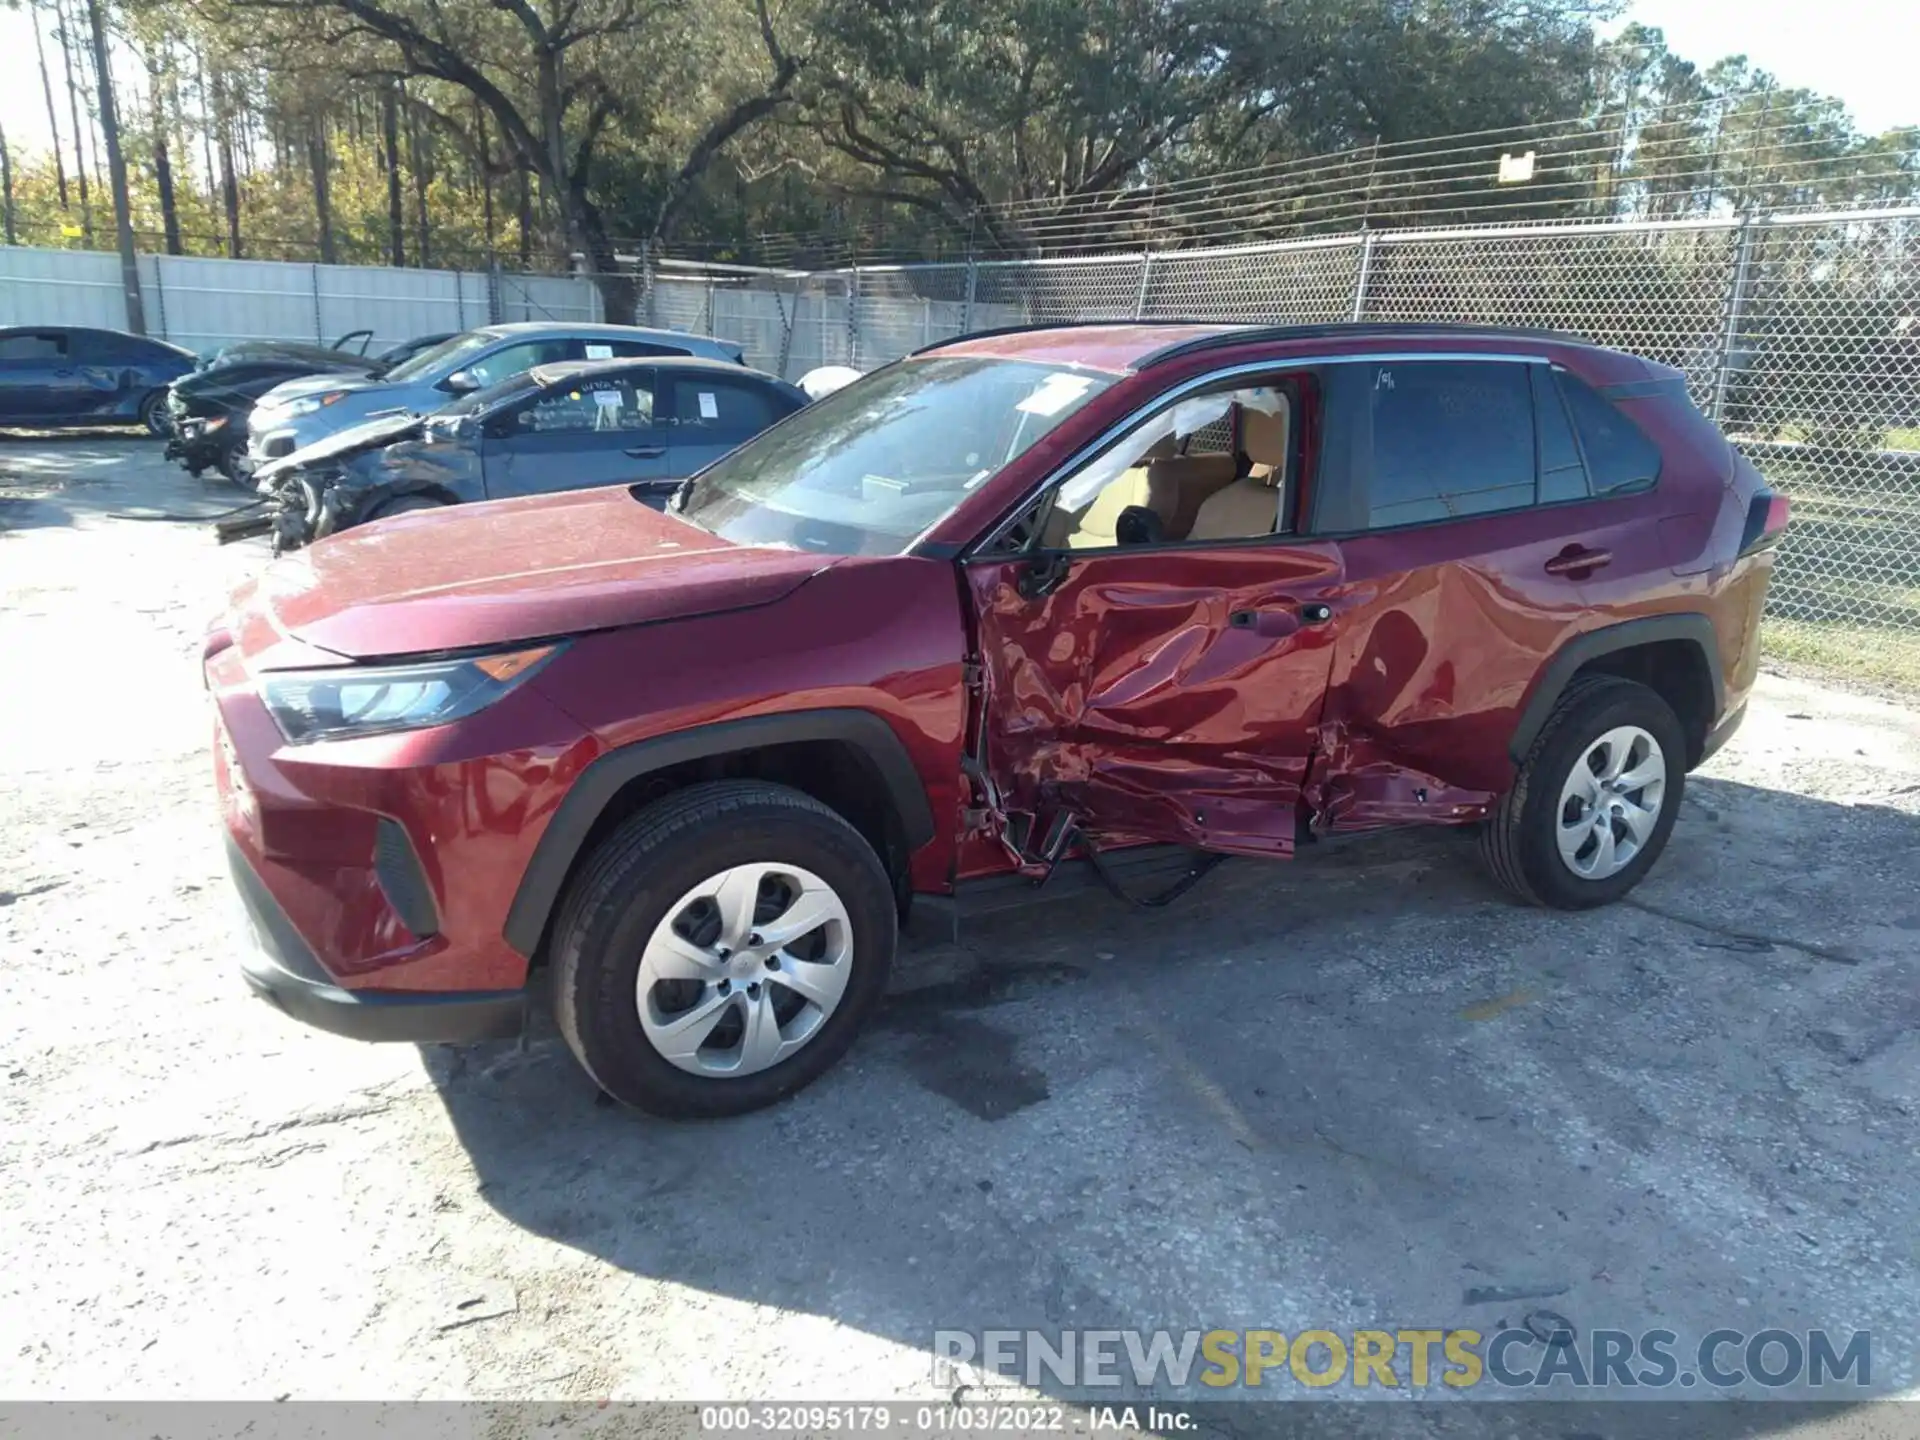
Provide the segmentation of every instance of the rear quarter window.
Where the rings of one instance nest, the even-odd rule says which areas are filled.
[[[1594,495],[1601,496],[1646,488],[1654,484],[1660,473],[1661,455],[1657,446],[1621,410],[1576,376],[1562,372],[1557,377],[1584,455]]]

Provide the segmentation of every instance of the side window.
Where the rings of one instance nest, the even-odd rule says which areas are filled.
[[[766,428],[786,412],[776,406],[772,396],[759,387],[695,372],[682,372],[673,377],[674,406],[673,425],[680,431],[747,436]]]
[[[581,341],[566,339],[551,339],[525,342],[505,347],[463,367],[484,387],[512,377],[536,365],[554,363],[579,358]]]
[[[1041,535],[1042,548],[1095,551],[1129,545],[1250,539],[1291,530],[1291,466],[1296,390],[1291,382],[1276,382],[1188,397],[1156,415],[1056,487]]]
[[[73,352],[80,363],[106,365],[140,365],[161,363],[171,358],[173,352],[142,337],[104,330],[83,329],[72,332]]]
[[[624,340],[609,342],[587,342],[587,358],[635,358],[665,356],[680,356],[688,353],[682,348],[655,343]]]
[[[1535,501],[1535,441],[1530,366],[1511,362],[1411,361],[1368,366],[1372,445],[1368,526],[1377,529],[1526,507]]]
[[[1545,504],[1589,498],[1590,492],[1586,471],[1555,376],[1545,366],[1529,366],[1533,379],[1539,442],[1539,502]]]
[[[521,435],[645,430],[653,424],[653,394],[644,374],[594,378],[572,386],[547,391],[512,410],[500,430],[507,435]]]
[[[55,332],[23,332],[0,336],[0,360],[25,361],[39,361],[65,358],[68,352],[66,335]]]
[[[1600,496],[1651,486],[1658,478],[1661,458],[1658,448],[1630,419],[1583,381],[1564,372],[1556,376],[1569,409],[1591,477],[1593,494]]]

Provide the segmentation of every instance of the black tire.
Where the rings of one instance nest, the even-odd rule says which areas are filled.
[[[1515,782],[1479,832],[1480,850],[1494,878],[1513,894],[1529,903],[1567,910],[1588,909],[1617,900],[1639,883],[1664,850],[1681,803],[1686,771],[1686,744],[1681,725],[1670,706],[1656,692],[1635,682],[1607,675],[1576,676],[1561,696],[1519,770]],[[1606,731],[1628,724],[1645,730],[1660,744],[1667,775],[1661,809],[1646,843],[1625,867],[1605,879],[1587,879],[1575,874],[1561,858],[1556,837],[1559,798],[1572,770]]]
[[[724,780],[678,790],[625,821],[596,847],[570,884],[552,933],[553,1006],[558,1028],[581,1065],[607,1095],[633,1108],[671,1119],[733,1116],[761,1108],[808,1085],[841,1058],[884,993],[897,939],[894,890],[873,847],[837,813],[805,794],[776,784]],[[808,1043],[766,1070],[740,1077],[706,1077],[678,1068],[655,1049],[640,1022],[636,988],[643,949],[670,907],[700,883],[734,865],[778,861],[807,869],[831,886],[847,911],[852,937],[851,971],[844,995]]]
[[[164,439],[172,434],[172,424],[166,408],[166,390],[156,390],[146,395],[141,402],[138,413],[138,421],[150,437]]]

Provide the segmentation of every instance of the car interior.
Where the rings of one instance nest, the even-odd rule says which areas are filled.
[[[1289,529],[1288,480],[1292,473],[1294,393],[1289,386],[1254,386],[1195,397],[1161,412],[1059,487],[1042,533],[1043,549],[1096,550],[1134,545],[1241,539],[1273,534]]]

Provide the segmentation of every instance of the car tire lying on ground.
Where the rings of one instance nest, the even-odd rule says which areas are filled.
[[[1558,701],[1508,791],[1480,831],[1481,852],[1496,880],[1522,900],[1575,911],[1609,903],[1630,891],[1648,871],[1666,844],[1680,804],[1685,780],[1685,737],[1672,708],[1652,689],[1616,676],[1577,676]]]
[[[758,781],[721,781],[674,792],[625,821],[595,848],[573,880],[552,932],[554,1011],[561,1034],[589,1074],[613,1099],[649,1113],[677,1118],[722,1117],[758,1109],[809,1084],[841,1057],[884,992],[898,935],[894,890],[873,847],[836,812],[799,791]]]

